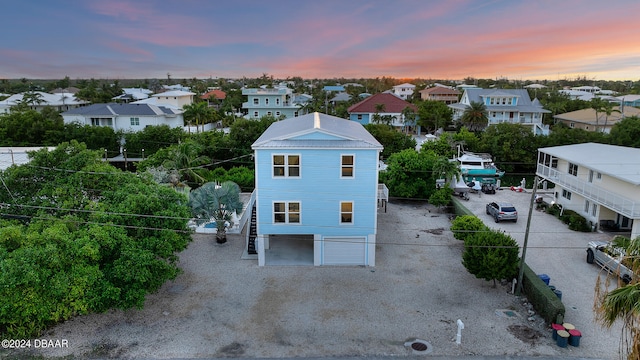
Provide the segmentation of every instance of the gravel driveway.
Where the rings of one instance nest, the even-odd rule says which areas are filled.
[[[548,215],[535,213],[527,260],[535,271],[549,274],[554,284],[563,291],[563,299],[568,309],[566,318],[585,333],[579,348],[559,348],[551,338],[549,331],[541,320],[529,321],[523,299],[510,295],[511,285],[492,287],[492,283],[474,278],[461,264],[462,243],[454,239],[449,230],[449,216],[424,203],[395,201],[388,204],[387,213],[380,212],[376,267],[257,266],[257,261],[240,260],[244,239],[238,235],[231,235],[229,243],[217,246],[211,235],[194,234],[194,240],[180,256],[183,274],[148,297],[144,309],[121,311],[78,317],[52,329],[43,338],[68,340],[68,348],[31,350],[36,355],[53,356],[143,358],[365,356],[382,355],[399,356],[428,353],[432,355],[510,355],[553,356],[616,359],[619,330],[604,331],[592,322],[591,305],[597,268],[584,262],[584,246],[589,239],[600,235],[574,233]],[[529,196],[501,190],[497,195],[484,195],[466,202],[482,219],[484,202],[490,196],[514,202],[525,220],[524,206],[517,202]],[[522,239],[525,222],[500,224],[518,240]],[[425,352],[416,352],[407,345],[416,338],[429,344]],[[464,323],[460,346],[455,343],[458,318]]]

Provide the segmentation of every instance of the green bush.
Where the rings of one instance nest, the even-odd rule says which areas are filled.
[[[480,231],[487,231],[489,230],[479,218],[474,215],[463,215],[455,218],[452,222],[451,229],[456,239],[464,241],[469,237]]]
[[[445,187],[435,191],[429,198],[429,203],[439,208],[445,206],[449,205],[451,202],[451,197],[453,193],[453,189],[449,187]]]
[[[490,229],[480,232],[471,232],[465,239],[465,248],[462,257],[462,263],[469,272],[478,278],[488,280],[492,280],[496,288],[496,280],[510,280],[516,277],[518,272],[519,247],[516,241],[511,237],[500,231]]]
[[[549,206],[546,210],[547,214],[549,214],[557,217],[560,215],[561,209],[557,204],[556,204]]]
[[[524,264],[523,277],[523,282],[522,284],[524,292],[528,300],[533,306],[537,313],[548,323],[562,323],[565,315],[565,308],[563,303],[547,284],[540,279],[527,264]]]
[[[576,231],[585,232],[591,232],[591,226],[590,226],[585,218],[579,215],[575,215],[570,218],[569,223],[569,229]]]

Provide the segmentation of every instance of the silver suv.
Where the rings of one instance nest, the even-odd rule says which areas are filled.
[[[486,205],[486,213],[494,218],[495,222],[497,223],[504,220],[517,222],[518,216],[516,209],[511,203],[502,203],[491,202]]]

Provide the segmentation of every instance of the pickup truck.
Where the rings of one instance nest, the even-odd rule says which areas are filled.
[[[621,260],[625,254],[623,249],[611,245],[610,243],[598,241],[592,241],[588,243],[586,262],[590,264],[597,263],[609,272],[616,274],[626,283],[630,282],[634,276],[632,271],[623,264],[622,264]]]

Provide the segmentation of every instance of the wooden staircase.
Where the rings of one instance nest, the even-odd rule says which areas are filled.
[[[250,223],[249,232],[248,246],[247,250],[248,254],[253,255],[257,254],[256,248],[257,226],[257,221],[256,208],[255,203],[252,208]]]

